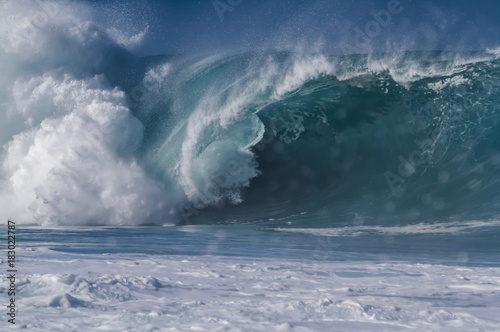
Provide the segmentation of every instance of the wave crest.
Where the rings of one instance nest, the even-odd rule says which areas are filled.
[[[0,82],[0,100],[5,121],[0,137],[3,146],[0,196],[5,217],[36,224],[104,224],[125,225],[178,222],[184,213],[175,207],[186,204],[198,213],[195,221],[258,220],[305,212],[315,213],[322,226],[343,220],[349,222],[353,213],[367,215],[373,223],[463,216],[488,201],[485,215],[495,215],[500,154],[498,145],[499,65],[496,51],[463,53],[439,52],[412,52],[377,55],[333,56],[272,51],[200,57],[159,56],[138,58],[122,47],[136,48],[146,31],[128,39],[118,31],[102,30],[90,21],[91,16],[83,9],[45,2],[18,1],[15,5],[4,1],[0,31],[0,67],[5,74]]]

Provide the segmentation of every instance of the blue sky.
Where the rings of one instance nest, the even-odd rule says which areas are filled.
[[[106,1],[91,0],[91,4],[98,21],[105,25],[132,32],[138,32],[149,26],[143,47],[135,51],[142,55],[166,53],[193,53],[264,48],[284,49],[300,47],[308,49],[320,48],[326,52],[334,54],[417,49],[462,50],[477,50],[500,47],[500,2],[491,0],[468,1],[464,0],[427,1],[409,0],[325,0],[309,1],[303,0],[289,1],[267,0],[220,0],[176,1],[172,0]]]

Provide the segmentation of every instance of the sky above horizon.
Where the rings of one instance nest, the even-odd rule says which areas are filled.
[[[142,0],[114,0],[110,1],[86,0],[85,3],[90,4],[92,16],[101,25],[131,35],[145,33],[142,43],[133,51],[140,55],[171,53],[192,53],[263,49],[295,49],[318,50],[334,54],[401,51],[408,50],[485,50],[499,47],[500,15],[500,2],[481,0],[471,1],[463,0],[425,1],[407,0],[357,0],[331,1],[325,0],[307,1],[221,0],[176,1]]]

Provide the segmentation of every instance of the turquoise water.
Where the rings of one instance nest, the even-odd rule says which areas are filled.
[[[90,229],[85,227],[49,229],[23,228],[19,230],[19,247],[47,248],[51,251],[93,257],[105,254],[176,255],[200,256],[209,255],[220,257],[276,258],[311,261],[367,261],[406,261],[414,263],[455,264],[466,266],[499,266],[498,255],[500,245],[494,227],[478,227],[474,230],[455,234],[451,233],[419,234],[383,234],[368,230],[359,235],[355,234],[340,236],[321,236],[299,232],[288,232],[286,228],[279,228],[272,225],[215,225],[209,226],[107,228]]]

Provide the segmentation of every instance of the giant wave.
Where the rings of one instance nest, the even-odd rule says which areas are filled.
[[[266,51],[210,55],[137,57],[105,31],[68,8],[56,7],[66,15],[55,15],[41,28],[29,29],[35,9],[6,3],[2,16],[0,60],[0,99],[2,107],[0,204],[3,218],[13,218],[24,224],[63,225],[126,225],[213,222],[253,222],[309,213],[308,224],[325,227],[362,218],[364,223],[406,223],[435,220],[496,217],[500,163],[499,128],[500,78],[498,52],[416,52],[339,56],[293,51]]]

